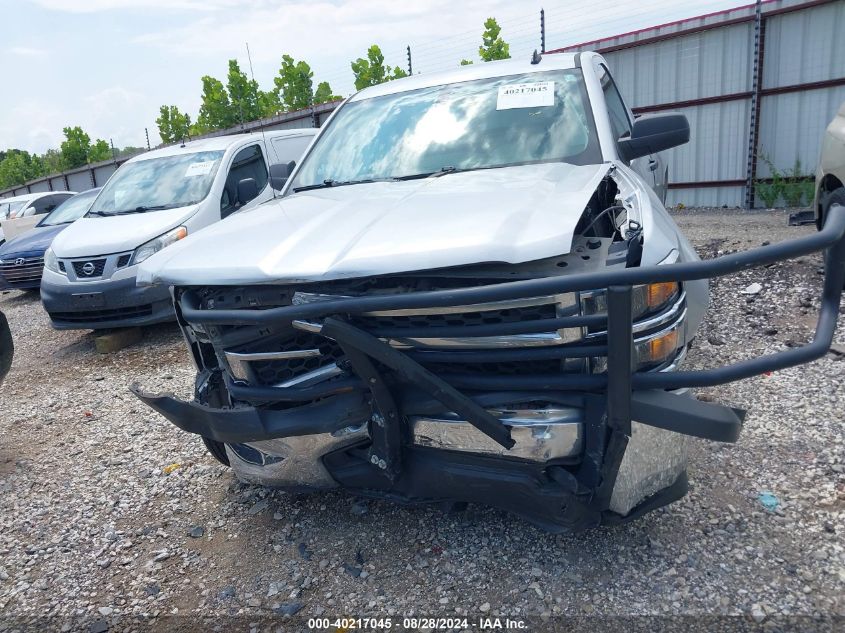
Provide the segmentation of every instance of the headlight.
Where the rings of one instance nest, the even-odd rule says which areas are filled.
[[[634,286],[632,290],[632,318],[635,320],[647,314],[657,312],[676,300],[680,293],[680,284],[676,282],[662,282],[648,285]],[[582,313],[586,315],[595,314],[603,314],[607,312],[606,291],[602,290],[581,293]]]
[[[52,249],[48,247],[44,254],[44,267],[49,271],[61,274],[62,272],[59,267],[59,262],[57,257]]]
[[[131,265],[139,264],[164,248],[186,237],[187,233],[186,227],[180,226],[138,247],[135,251],[132,258]]]
[[[633,348],[634,366],[636,371],[653,369],[675,358],[686,343],[685,331],[686,311],[683,311],[677,321],[667,328],[656,333],[635,339]],[[592,371],[597,374],[607,370],[607,357],[592,357]]]

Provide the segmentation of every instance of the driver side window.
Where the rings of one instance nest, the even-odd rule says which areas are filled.
[[[631,132],[631,122],[629,118],[628,111],[616,86],[607,68],[602,63],[598,67],[598,74],[608,111],[612,131],[615,140]]]
[[[259,145],[251,145],[237,152],[234,158],[225,182],[224,188],[221,198],[221,218],[227,216],[240,208],[249,201],[238,201],[238,184],[242,179],[253,178],[256,183],[257,191],[261,191],[266,185],[268,181],[268,169],[263,154]]]

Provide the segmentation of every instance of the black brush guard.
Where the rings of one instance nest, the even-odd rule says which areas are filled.
[[[743,411],[683,398],[666,390],[717,385],[806,363],[824,356],[832,344],[845,277],[845,207],[834,205],[821,232],[799,238],[709,260],[503,283],[489,286],[393,295],[363,296],[258,310],[201,309],[195,292],[186,289],[178,299],[177,313],[183,325],[250,325],[280,323],[311,329],[339,343],[355,376],[308,388],[255,387],[225,379],[226,390],[235,401],[252,404],[227,409],[182,402],[168,395],[145,394],[133,385],[135,394],[182,429],[224,442],[244,442],[337,430],[355,422],[369,421],[371,444],[362,461],[393,485],[401,481],[405,465],[424,472],[466,467],[453,462],[433,465],[407,442],[402,384],[423,392],[506,448],[514,445],[508,428],[482,406],[478,391],[539,391],[560,397],[579,397],[586,410],[584,459],[576,472],[556,466],[546,469],[545,477],[595,512],[604,513],[604,523],[622,519],[608,515],[608,502],[631,432],[631,420],[688,435],[724,442],[735,442],[741,430]],[[662,282],[682,282],[721,276],[821,251],[826,255],[820,312],[813,340],[806,345],[720,367],[699,371],[632,372],[632,285]],[[553,328],[606,326],[607,346],[564,346],[553,353],[579,358],[599,352],[608,358],[607,374],[589,375],[578,374],[498,376],[450,375],[448,383],[417,362],[418,352],[397,350],[379,338],[391,332],[368,332],[347,322],[348,318],[365,312],[468,305],[595,289],[607,288],[607,315],[586,316],[577,315],[517,323],[437,328],[442,336],[472,336],[543,332]],[[647,499],[626,520],[684,495],[684,477],[657,499]],[[303,406],[280,410],[261,407],[260,402],[303,402]],[[401,331],[407,337],[431,335],[422,329]],[[476,354],[491,356],[501,352],[485,349]],[[338,472],[350,471],[347,464],[336,464]],[[357,475],[348,475],[353,486]]]

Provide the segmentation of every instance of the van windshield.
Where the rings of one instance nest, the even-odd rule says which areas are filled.
[[[61,225],[70,223],[80,218],[87,212],[100,189],[89,191],[74,196],[68,199],[47,215],[38,225],[40,227]]]
[[[528,73],[441,85],[349,102],[337,112],[303,163],[291,187],[293,191],[377,180],[406,179],[434,174],[532,163],[561,161],[579,165],[601,163],[602,157],[580,68]]]
[[[108,181],[88,212],[87,216],[108,216],[161,210],[191,205],[202,201],[208,194],[224,153],[220,150],[154,158],[128,163],[120,167]]]

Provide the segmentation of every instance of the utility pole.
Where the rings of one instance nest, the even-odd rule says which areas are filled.
[[[410,77],[413,73],[412,66],[412,58],[411,49],[409,45],[407,47],[408,73]]]
[[[150,149],[150,143],[148,129],[146,126],[145,128],[146,144],[148,152]]]
[[[540,25],[541,47],[541,53],[545,54],[546,50],[546,44],[545,23],[545,19],[544,10],[545,9],[541,8],[540,13]]]
[[[113,161],[116,161],[116,152],[112,138],[110,138],[110,144],[112,153]]]

